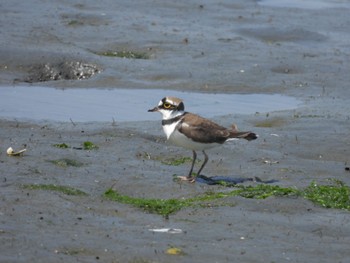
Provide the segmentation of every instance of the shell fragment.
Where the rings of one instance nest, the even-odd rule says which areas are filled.
[[[161,233],[177,234],[182,233],[184,232],[180,229],[172,228],[161,228],[157,229],[149,229],[149,231]]]
[[[25,152],[27,150],[25,149],[20,150],[16,152],[15,152],[12,147],[9,147],[7,150],[7,154],[10,156],[19,156]]]

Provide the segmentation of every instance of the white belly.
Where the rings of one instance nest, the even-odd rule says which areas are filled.
[[[172,132],[168,138],[168,141],[173,144],[187,149],[194,150],[204,150],[212,148],[221,145],[217,143],[202,143],[196,142],[188,138],[184,135],[176,130],[173,133]]]

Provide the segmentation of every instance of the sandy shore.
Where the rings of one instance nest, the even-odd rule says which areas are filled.
[[[304,190],[312,182],[328,184],[336,180],[350,186],[350,173],[344,169],[349,166],[350,113],[348,85],[350,81],[348,16],[350,5],[327,1],[296,7],[274,6],[273,1],[176,2],[172,3],[114,1],[52,4],[33,1],[1,2],[0,85],[4,87],[93,88],[160,89],[212,93],[277,94],[292,96],[300,100],[300,105],[292,110],[266,112],[254,114],[222,114],[214,120],[227,127],[236,122],[240,128],[252,130],[261,136],[254,142],[234,142],[208,152],[210,160],[203,174],[209,176],[219,175],[235,178],[259,178],[264,181],[275,180],[274,186]],[[0,262],[349,262],[350,219],[348,210],[323,208],[302,197],[274,196],[262,200],[233,196],[182,209],[165,217],[136,207],[107,199],[103,194],[110,188],[126,196],[142,198],[165,199],[191,198],[206,193],[231,191],[231,188],[201,184],[180,184],[173,181],[173,174],[181,175],[187,172],[190,164],[168,165],[165,161],[191,156],[190,152],[167,144],[158,121],[119,121],[65,122],[24,120],[9,118],[0,120]],[[33,185],[65,186],[82,191],[85,195],[71,195],[59,190],[32,189]],[[142,59],[107,56],[108,52],[126,51],[144,55]],[[11,146],[16,150],[28,149],[21,157],[7,156],[6,149]],[[162,228],[182,229],[178,234],[151,232]],[[99,148],[84,149],[84,142],[91,142]],[[259,182],[247,182],[242,185],[257,186]],[[150,108],[161,98],[156,97],[150,103]]]

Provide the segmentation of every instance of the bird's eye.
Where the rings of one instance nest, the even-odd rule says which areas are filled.
[[[169,109],[171,106],[171,104],[169,103],[164,103],[163,106],[165,109]]]

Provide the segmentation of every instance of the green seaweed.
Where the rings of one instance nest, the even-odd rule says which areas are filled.
[[[268,118],[262,121],[259,121],[255,123],[255,127],[266,128],[278,127],[282,126],[287,122],[284,119],[280,118]]]
[[[85,150],[91,150],[98,149],[99,147],[93,143],[89,141],[85,141],[83,144],[84,151]]]
[[[65,143],[60,143],[62,144],[53,144],[54,147],[64,149],[70,148],[70,146],[69,145]]]
[[[76,20],[72,20],[68,22],[67,25],[70,26],[80,26],[84,25],[84,23],[80,21]]]
[[[149,59],[149,55],[148,54],[144,52],[132,51],[106,51],[104,52],[96,52],[97,55],[110,57],[114,57],[130,59]]]
[[[257,199],[263,199],[267,198],[271,196],[284,196],[299,195],[300,193],[297,189],[293,188],[286,188],[278,186],[273,185],[259,184],[260,185],[252,186],[243,186],[241,189],[237,190],[237,195],[241,196],[241,197]]]
[[[315,182],[313,182],[304,190],[303,195],[305,198],[323,207],[328,208],[334,208],[341,209],[350,210],[350,188],[340,181],[335,181],[334,185],[319,185]]]
[[[170,158],[161,160],[161,163],[166,165],[177,166],[181,165],[188,162],[192,162],[192,158],[188,157],[181,157],[179,158]]]
[[[84,165],[84,164],[78,161],[72,159],[64,158],[63,159],[51,160],[47,160],[57,166],[62,167],[70,167],[68,166],[75,167],[80,167]]]
[[[166,216],[178,211],[183,208],[192,206],[197,205],[202,205],[201,202],[205,202],[212,201],[220,199],[231,196],[241,196],[247,198],[252,198],[261,199],[266,198],[273,195],[278,196],[294,194],[296,190],[287,188],[283,188],[276,186],[259,185],[255,187],[241,187],[241,189],[230,191],[232,192],[206,192],[205,194],[199,195],[195,197],[186,199],[152,199],[131,197],[126,195],[122,195],[116,191],[112,189],[108,189],[104,194],[108,199],[122,203],[129,204],[142,209],[150,213],[154,213]]]
[[[108,199],[122,203],[129,204],[142,209],[150,213],[154,213],[166,216],[179,210],[184,207],[189,206],[190,202],[185,200],[171,199],[153,199],[139,198],[122,195],[115,190],[109,189],[104,194]]]
[[[165,158],[164,155],[158,156],[154,156],[149,153],[144,151],[145,152],[139,152],[135,155],[139,158],[145,159],[148,160],[160,161],[163,164],[171,166],[177,166],[181,165],[185,163],[190,163],[192,162],[192,158],[190,157],[174,156]]]
[[[209,191],[201,195],[195,197],[184,199],[152,199],[132,197],[125,195],[123,195],[112,189],[107,190],[104,195],[108,199],[122,203],[129,204],[142,209],[150,213],[155,213],[167,217],[171,214],[176,212],[183,208],[189,207],[197,205],[204,207],[213,206],[204,203],[218,200],[232,196],[240,196],[245,198],[258,199],[264,199],[273,196],[279,197],[282,196],[288,197],[292,196],[303,197],[317,204],[327,208],[334,208],[350,210],[350,188],[341,182],[337,182],[336,185],[326,185],[320,186],[313,182],[305,190],[299,190],[294,187],[282,187],[274,185],[259,184],[255,186],[235,186],[240,189],[236,189],[228,192],[219,192]],[[232,202],[220,203],[221,206],[232,206]]]
[[[21,187],[25,189],[36,190],[43,190],[60,192],[67,195],[79,196],[83,196],[87,195],[86,193],[78,189],[76,189],[72,187],[59,185],[51,184],[26,184]]]

